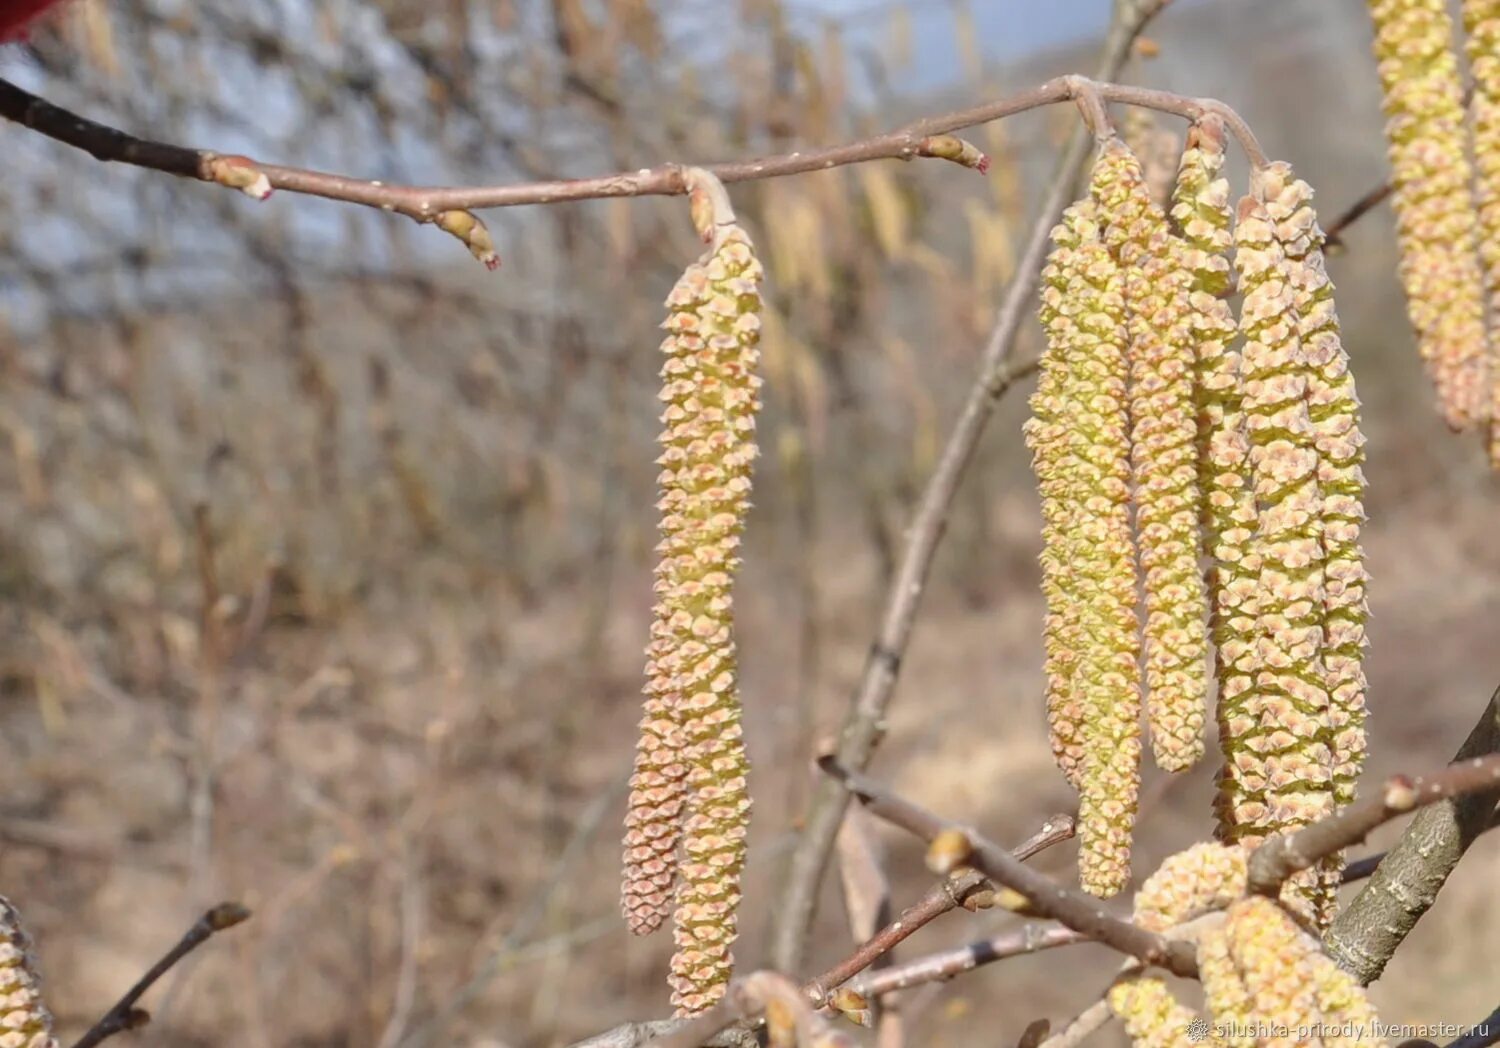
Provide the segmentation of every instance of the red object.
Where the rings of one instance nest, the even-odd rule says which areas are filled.
[[[57,4],[61,0],[0,0],[0,42],[12,41],[21,38],[30,22],[48,8]]]

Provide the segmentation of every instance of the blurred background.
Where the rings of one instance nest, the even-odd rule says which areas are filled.
[[[650,611],[660,302],[697,248],[681,202],[648,199],[487,213],[505,268],[489,275],[448,237],[400,218],[282,193],[261,204],[214,187],[107,165],[7,123],[0,140],[0,887],[28,917],[64,1034],[77,1035],[212,901],[241,899],[256,917],[199,952],[147,1000],[157,1018],[141,1042],[169,1046],[554,1046],[622,1020],[666,1015],[668,935],[632,940],[616,915],[618,841]],[[904,0],[277,0],[77,0],[0,56],[0,75],[100,121],[187,144],[399,182],[494,182],[733,157],[832,142],[1094,65],[1108,0]],[[738,607],[756,811],[739,960],[757,965],[816,741],[836,725],[863,660],[911,508],[967,386],[1030,217],[1075,113],[1059,106],[972,133],[995,160],[988,180],[949,163],[884,163],[731,188],[769,267],[763,444]],[[1497,490],[1476,443],[1445,434],[1403,318],[1388,209],[1355,226],[1331,266],[1370,434],[1368,553],[1373,574],[1371,776],[1445,762],[1500,679]],[[1014,842],[1073,801],[1046,748],[1040,694],[1039,510],[1022,443],[1027,382],[1007,396],[963,485],[875,770],[921,801]],[[1325,221],[1385,177],[1378,101],[1360,0],[1176,1],[1148,31],[1160,55],[1131,61],[1129,80],[1229,101],[1318,190]],[[1385,1020],[1472,1022],[1500,997],[1500,833],[1478,845],[1375,992]],[[1091,1001],[1115,965],[1108,952],[1081,947],[1012,960],[906,998],[914,1044],[1012,1044],[1032,1018],[1066,1019]],[[1211,830],[1212,762],[1173,780],[1149,769],[1136,873]],[[996,931],[1015,917],[958,913],[901,946],[903,958]],[[1172,171],[1181,122],[1118,114],[1149,164]],[[847,952],[851,935],[831,876],[811,956],[818,969]],[[927,885],[917,846],[883,835],[899,908]],[[1075,852],[1065,844],[1037,861],[1068,876]]]

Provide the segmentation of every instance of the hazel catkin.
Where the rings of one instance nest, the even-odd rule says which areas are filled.
[[[1265,196],[1276,185],[1258,177],[1253,194],[1241,202],[1235,234],[1235,263],[1243,296],[1240,325],[1243,336],[1243,400],[1257,522],[1252,548],[1258,572],[1251,687],[1236,696],[1220,696],[1219,715],[1225,764],[1220,777],[1220,830],[1230,842],[1249,842],[1311,822],[1334,811],[1329,691],[1323,655],[1326,590],[1323,510],[1318,435],[1309,413],[1310,364],[1301,339],[1296,284],[1297,266],[1290,261]],[[1306,893],[1308,904],[1319,909],[1327,900],[1302,879],[1288,889]]]
[[[1197,459],[1197,424],[1194,397],[1195,346],[1190,298],[1192,279],[1186,246],[1171,232],[1165,212],[1150,196],[1139,160],[1116,138],[1101,146],[1094,194],[1108,245],[1122,269],[1127,313],[1132,477],[1145,598],[1144,650],[1148,722],[1156,764],[1172,772],[1188,768],[1203,755],[1207,691],[1206,597],[1199,562],[1200,493]]]
[[[1480,259],[1483,266],[1487,299],[1487,318],[1490,337],[1489,356],[1490,407],[1489,452],[1492,466],[1500,470],[1500,0],[1464,0],[1462,10],[1470,72],[1474,83],[1471,107],[1476,200],[1478,213]]]
[[[723,996],[730,974],[750,805],[733,634],[732,584],[740,562],[738,551],[748,505],[761,380],[757,374],[762,270],[747,234],[737,225],[723,187],[705,170],[686,172],[695,223],[711,245],[704,257],[688,268],[669,295],[660,399],[663,403],[658,508],[661,514],[655,614],[647,656],[646,706],[627,816],[623,908],[634,931],[645,932],[660,925],[675,896],[675,953],[669,978],[679,1014],[699,1013]]]
[[[1128,882],[1130,845],[1139,788],[1140,694],[1135,552],[1128,511],[1129,459],[1124,276],[1105,244],[1095,208],[1111,170],[1096,165],[1094,199],[1073,204],[1053,232],[1054,248],[1042,277],[1041,316],[1047,338],[1043,380],[1033,401],[1034,418],[1026,426],[1043,500],[1044,530],[1043,573],[1048,603],[1049,713],[1054,751],[1080,792],[1080,880],[1085,889],[1101,897],[1116,893]]]
[[[1436,386],[1443,414],[1451,429],[1470,428],[1490,415],[1483,287],[1478,257],[1476,219],[1458,63],[1446,0],[1368,0],[1374,31],[1374,53],[1381,82],[1401,258],[1399,270],[1419,348]]]
[[[8,900],[0,896],[0,1045],[4,1048],[57,1048],[58,1042],[52,1033],[53,1019],[43,1000],[30,938],[25,931],[18,911]]]
[[[1229,906],[1223,925],[1204,934],[1199,950],[1199,966],[1206,1000],[1216,1030],[1223,1031],[1223,1044],[1259,1048],[1263,1046],[1324,1045],[1337,1048],[1386,1044],[1377,1033],[1377,1017],[1363,990],[1324,953],[1318,941],[1301,928],[1287,911],[1271,899],[1253,894]]]

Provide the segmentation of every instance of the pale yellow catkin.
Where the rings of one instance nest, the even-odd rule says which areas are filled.
[[[1175,926],[1228,906],[1245,894],[1248,874],[1245,848],[1205,842],[1168,857],[1142,886],[1134,902],[1134,923],[1150,931],[1165,933]],[[1164,980],[1154,973],[1142,972],[1117,980],[1106,996],[1113,1013],[1122,1020],[1135,1048],[1175,1048],[1195,1043],[1189,1036],[1198,1015],[1177,1001]]]
[[[1096,164],[1092,200],[1073,205],[1053,233],[1055,245],[1042,279],[1041,316],[1047,339],[1045,380],[1033,400],[1034,417],[1027,427],[1044,504],[1044,582],[1048,602],[1049,708],[1054,749],[1064,770],[1080,791],[1080,880],[1085,889],[1101,897],[1116,893],[1128,882],[1130,846],[1139,790],[1140,714],[1139,646],[1134,542],[1129,519],[1129,458],[1124,275],[1107,248],[1095,209],[1112,169]]]
[[[1196,340],[1198,469],[1203,499],[1204,546],[1209,557],[1206,579],[1219,699],[1233,708],[1253,682],[1254,628],[1259,567],[1252,547],[1257,511],[1249,471],[1249,443],[1242,404],[1241,359],[1234,316],[1227,300],[1233,283],[1230,259],[1232,217],[1228,181],[1221,174],[1224,161],[1224,127],[1217,117],[1209,116],[1194,125],[1180,160],[1171,215],[1186,245],[1193,281],[1190,297],[1192,326]]]
[[[1116,138],[1102,145],[1098,165],[1106,173],[1096,180],[1095,201],[1105,229],[1105,240],[1123,270],[1129,335],[1131,455],[1139,551],[1144,574],[1145,607],[1144,648],[1148,724],[1156,763],[1175,772],[1193,765],[1203,754],[1208,682],[1207,603],[1199,562],[1200,512],[1195,386],[1196,348],[1190,297],[1193,279],[1187,246],[1171,231],[1165,212],[1151,197],[1138,159]]]
[[[1328,710],[1321,737],[1331,751],[1334,804],[1340,808],[1353,801],[1366,750],[1366,681],[1363,667],[1368,581],[1360,539],[1365,516],[1363,463],[1365,441],[1360,424],[1359,401],[1342,336],[1322,247],[1323,239],[1312,204],[1312,189],[1284,163],[1272,163],[1262,174],[1267,210],[1285,250],[1297,308],[1301,349],[1308,377],[1308,412],[1319,457],[1318,476],[1323,574],[1322,660],[1328,694]],[[1331,901],[1340,879],[1344,856],[1338,854],[1323,863],[1325,904]],[[1324,912],[1318,923],[1325,924],[1330,914]]]
[[[1323,656],[1326,591],[1319,434],[1309,413],[1311,364],[1301,341],[1296,280],[1300,268],[1290,261],[1267,205],[1267,193],[1277,182],[1257,177],[1252,194],[1241,202],[1235,233],[1235,263],[1243,296],[1240,325],[1243,336],[1243,400],[1258,521],[1252,545],[1259,574],[1251,661],[1255,674],[1253,685],[1238,695],[1220,697],[1219,710],[1225,765],[1220,778],[1220,832],[1230,842],[1254,842],[1270,834],[1305,825],[1335,810],[1329,691]],[[1312,870],[1287,886],[1312,911],[1325,911],[1329,895]]]
[[[58,1042],[52,1033],[53,1019],[43,1000],[31,942],[22,925],[19,913],[7,898],[0,897],[0,1048],[57,1048]]]
[[[1363,990],[1324,953],[1318,941],[1301,928],[1288,912],[1271,899],[1251,895],[1230,906],[1223,925],[1204,934],[1199,950],[1200,973],[1217,1043],[1248,1048],[1288,1048],[1312,1045],[1345,1048],[1386,1045],[1377,1028],[1377,1017]]]
[[[1477,242],[1478,232],[1454,31],[1446,0],[1368,0],[1374,28],[1374,51],[1383,92],[1386,132],[1401,253],[1400,273],[1419,348],[1436,386],[1445,419],[1454,430],[1472,427],[1491,415],[1483,289]]]
[[[1489,449],[1492,468],[1500,469],[1500,0],[1464,0],[1462,8],[1470,70],[1474,85],[1471,107],[1474,161],[1476,170],[1475,186],[1480,228],[1479,244],[1488,295],[1487,325],[1490,337],[1490,418]]]
[[[722,997],[730,977],[750,805],[734,642],[731,589],[748,502],[760,379],[757,375],[761,270],[748,237],[737,225],[712,227],[713,247],[672,292],[663,370],[662,513],[657,621],[651,660],[654,693],[670,696],[679,726],[685,790],[671,981],[678,1014],[700,1013]]]

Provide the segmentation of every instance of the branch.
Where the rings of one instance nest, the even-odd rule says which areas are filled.
[[[864,970],[926,924],[957,907],[973,904],[975,895],[988,887],[987,879],[979,872],[969,871],[942,880],[933,885],[918,902],[909,907],[841,962],[805,984],[804,990],[818,1005],[825,1005],[832,990]],[[1019,862],[1025,860],[1045,849],[1074,836],[1074,820],[1068,815],[1055,815],[1012,853]]]
[[[450,187],[403,185],[269,163],[137,137],[80,116],[0,78],[0,115],[50,138],[86,152],[101,161],[119,163],[238,188],[263,198],[273,189],[372,207],[431,223],[447,212],[620,197],[685,194],[684,166],[674,163],[580,179],[548,180],[507,185]],[[1102,100],[1153,109],[1195,120],[1210,112],[1222,117],[1253,164],[1263,166],[1266,159],[1248,125],[1230,107],[1214,99],[1196,99],[1157,90],[1101,82],[1078,76],[1063,76],[993,102],[916,121],[899,129],[840,145],[704,166],[725,183],[780,177],[884,159],[910,160],[919,156],[944,156],[948,151],[931,139],[1049,105],[1075,100],[1093,105]],[[974,167],[966,157],[954,161]]]
[[[1195,977],[1198,971],[1194,949],[1183,943],[1176,943],[1107,912],[1099,902],[1025,866],[1007,851],[970,828],[957,825],[921,807],[856,772],[843,768],[833,758],[824,758],[819,765],[859,799],[874,814],[929,841],[945,831],[958,830],[967,836],[973,848],[967,862],[995,881],[1025,896],[1031,910],[1040,916],[1050,918],[1149,965],[1161,966],[1181,976]]]
[[[1449,766],[1445,771],[1414,779],[1399,775],[1388,779],[1376,795],[1352,804],[1341,811],[1293,833],[1271,837],[1254,850],[1249,859],[1248,880],[1250,891],[1275,896],[1288,878],[1340,850],[1364,840],[1372,830],[1393,819],[1436,802],[1470,794],[1500,791],[1500,753]]]
[[[871,973],[851,985],[855,992],[873,999],[888,993],[928,983],[947,980],[982,966],[1007,958],[1094,940],[1089,936],[1069,928],[1028,923],[1021,928],[915,959],[909,962]]]
[[[801,991],[815,1007],[831,1007],[834,990],[864,970],[926,924],[957,907],[975,907],[980,894],[991,886],[983,874],[970,870],[937,882],[915,903],[859,946],[850,956],[804,984]],[[675,1035],[697,1020],[676,1019],[672,1020],[625,1023],[595,1037],[575,1044],[571,1048],[639,1048],[657,1037]],[[1022,861],[1074,835],[1074,819],[1064,813],[1052,816],[1013,853]],[[732,1025],[732,1016],[706,1035],[700,1033],[711,1025],[706,1023],[693,1027],[692,1036],[706,1036],[701,1043],[715,1048],[758,1044],[750,1024]]]
[[[817,1046],[821,1048],[853,1048],[853,1041],[832,1027],[829,1021],[816,1013],[808,999],[794,983],[777,973],[760,970],[732,983],[723,999],[709,1011],[688,1021],[677,1029],[649,1043],[649,1048],[699,1048],[737,1021],[747,1020],[764,1011],[771,1030],[770,1042],[774,1045]]]
[[[239,903],[225,902],[214,907],[201,916],[174,947],[144,974],[116,1004],[81,1038],[74,1044],[72,1048],[91,1048],[117,1033],[142,1027],[150,1021],[149,1012],[135,1006],[140,997],[176,964],[213,935],[241,923],[250,917],[250,911]]]
[[[973,384],[917,505],[897,570],[889,583],[879,627],[840,727],[836,758],[843,767],[863,771],[877,747],[932,564],[963,475],[999,399],[1019,374],[1011,359],[1014,341],[1048,247],[1050,232],[1070,200],[1089,155],[1089,136],[1081,130],[1074,133],[1051,179],[1048,192],[1004,296]],[[811,800],[804,827],[789,862],[784,887],[775,907],[770,949],[773,965],[783,970],[800,970],[825,868],[849,798],[836,782],[820,779]],[[1134,41],[1163,4],[1154,0],[1117,0],[1096,80],[1113,80],[1129,58]]]
[[[1390,958],[1431,904],[1468,847],[1490,822],[1497,798],[1493,792],[1440,801],[1418,814],[1395,847],[1391,849],[1364,889],[1337,915],[1325,939],[1325,948],[1340,965],[1365,985],[1379,977]],[[1500,689],[1495,690],[1486,709],[1455,757],[1457,763],[1500,751]]]

